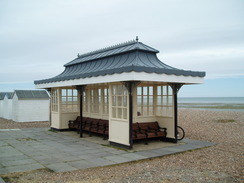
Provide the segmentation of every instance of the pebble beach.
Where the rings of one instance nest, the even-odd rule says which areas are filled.
[[[244,160],[243,156],[244,150],[243,144],[244,140],[244,112],[222,111],[183,109],[179,109],[179,126],[183,127],[186,133],[186,138],[217,143],[214,146],[197,150],[146,160],[109,166],[69,172],[57,173],[44,169],[29,172],[8,174],[9,175],[1,175],[4,179],[10,182],[23,183],[33,183],[37,182],[54,183],[66,182],[71,183],[125,183],[129,182],[136,183],[146,183],[151,182],[155,183],[178,182],[182,183],[189,182],[217,182],[221,183],[244,182]],[[18,123],[0,118],[0,129],[30,128],[49,127],[49,122]]]

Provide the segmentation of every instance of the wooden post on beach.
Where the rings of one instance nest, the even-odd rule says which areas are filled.
[[[175,129],[174,127],[175,138],[174,142],[177,143],[177,134],[178,118],[178,105],[177,98],[177,94],[179,90],[179,89],[184,85],[180,83],[177,83],[173,84],[169,84],[171,87],[173,92],[174,104],[174,119]]]
[[[80,137],[83,137],[83,125],[82,127],[83,119],[83,114],[82,110],[83,112],[82,106],[83,108],[83,93],[85,89],[86,85],[77,85],[76,88],[78,91],[80,99]]]

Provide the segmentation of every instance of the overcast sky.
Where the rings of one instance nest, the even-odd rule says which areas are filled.
[[[118,0],[33,0],[0,0],[0,91],[12,91],[16,89],[34,89],[34,80],[46,79],[60,74],[64,69],[63,65],[77,57],[77,53],[81,54],[134,39],[139,35],[139,41],[160,51],[158,56],[161,61],[176,68],[198,71],[206,71],[205,84],[188,86],[184,86],[180,92],[180,96],[244,96],[244,0]]]

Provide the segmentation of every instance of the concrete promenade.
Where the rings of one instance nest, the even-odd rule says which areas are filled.
[[[0,129],[0,175],[15,172],[22,172],[39,169],[46,168],[56,172],[63,172],[109,165],[134,161],[167,155],[186,151],[211,146],[215,144],[213,143],[184,139],[182,143],[168,146],[151,148],[152,149],[143,149],[132,151],[121,150],[87,140],[86,138],[78,138],[78,135],[73,132],[74,136],[70,135],[71,132],[55,132],[49,131],[49,128],[30,128],[28,129]],[[150,142],[148,146],[150,148]]]

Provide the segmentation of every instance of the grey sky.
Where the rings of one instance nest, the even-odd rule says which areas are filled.
[[[26,83],[51,77],[56,75],[63,71],[63,65],[76,57],[78,53],[84,53],[134,39],[139,35],[139,41],[159,50],[158,57],[167,64],[181,69],[207,71],[207,79],[237,77],[244,77],[244,0],[154,0],[150,1],[146,0],[74,0],[70,1],[66,0],[0,0],[0,60],[1,64],[0,73],[0,84],[13,83]]]

